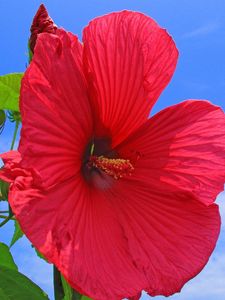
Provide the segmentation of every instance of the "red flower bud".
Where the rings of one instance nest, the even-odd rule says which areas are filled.
[[[39,34],[43,32],[51,33],[55,33],[57,28],[53,21],[48,14],[48,13],[44,5],[42,4],[41,4],[35,16],[34,17],[31,28],[30,29],[31,35],[29,41],[30,49],[34,54],[34,49],[38,35]]]

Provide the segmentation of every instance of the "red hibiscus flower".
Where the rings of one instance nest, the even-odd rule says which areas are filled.
[[[144,288],[150,295],[170,295],[179,291],[186,282],[200,272],[208,260],[215,246],[220,228],[220,217],[217,206],[214,202],[218,193],[222,191],[225,178],[225,117],[220,108],[206,101],[189,100],[165,109],[152,117],[148,117],[155,102],[171,78],[176,65],[178,53],[172,38],[151,19],[140,13],[125,11],[96,18],[84,30],[82,45],[73,34],[57,29],[57,34],[41,33],[38,37],[32,62],[25,73],[22,83],[20,105],[22,117],[22,128],[19,152],[12,152],[2,155],[6,167],[1,172],[1,178],[10,181],[9,202],[23,230],[36,248],[51,262],[55,264],[75,289],[95,299],[102,300],[129,298],[139,294]]]

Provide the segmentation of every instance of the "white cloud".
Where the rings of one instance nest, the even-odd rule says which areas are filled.
[[[208,264],[202,272],[196,277],[187,283],[183,288],[181,292],[170,297],[168,299],[179,300],[210,300],[215,299],[220,300],[224,300],[225,290],[225,253],[215,252],[211,258]],[[143,292],[142,300],[148,300],[153,299]],[[163,300],[167,298],[160,296],[155,298],[155,300]]]
[[[211,257],[210,261],[207,266],[196,278],[191,281],[183,288],[182,295],[179,299],[186,300],[194,300],[196,299],[201,300],[212,299],[223,300],[225,293],[225,253],[215,252],[215,254]]]
[[[218,22],[212,22],[205,24],[197,28],[192,31],[188,32],[183,35],[183,38],[190,38],[199,37],[205,35],[207,35],[213,33],[218,30],[221,26],[222,25]]]

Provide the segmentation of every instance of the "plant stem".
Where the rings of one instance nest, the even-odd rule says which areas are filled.
[[[5,219],[9,216],[0,215],[1,220],[2,219]]]
[[[10,216],[8,216],[0,215],[0,218],[3,219],[8,219],[6,218],[10,217],[10,220],[16,220],[14,217]]]
[[[3,219],[5,220],[0,223],[0,227],[1,227],[7,223],[7,222],[11,220],[11,216],[6,216],[8,217],[2,216],[1,217],[1,218],[5,218]]]
[[[15,122],[15,127],[13,135],[13,139],[11,145],[10,150],[13,150],[15,143],[18,130],[19,126],[19,122],[17,119]]]
[[[54,266],[53,272],[54,276],[54,292],[55,300],[62,300],[64,297],[64,292],[62,283],[61,279],[61,275],[57,268]]]
[[[9,211],[0,211],[0,213],[9,213]]]

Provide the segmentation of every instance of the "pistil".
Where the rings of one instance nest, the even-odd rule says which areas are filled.
[[[131,164],[130,160],[126,159],[116,158],[108,158],[103,156],[99,156],[91,155],[89,158],[88,167],[90,168],[94,168],[92,167],[99,169],[103,171],[107,174],[111,176],[115,179],[119,179],[128,175],[131,175],[134,169],[133,165]]]

